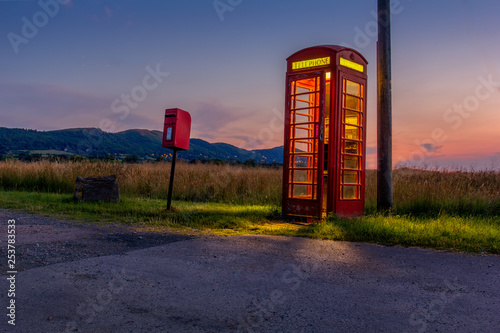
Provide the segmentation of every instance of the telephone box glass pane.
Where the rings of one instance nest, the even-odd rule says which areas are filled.
[[[344,171],[344,176],[343,183],[346,184],[356,184],[358,183],[357,178],[357,171]]]
[[[294,159],[294,163],[290,166],[293,168],[304,168],[308,166],[308,162],[311,158],[312,157],[302,156],[295,156]]]
[[[310,182],[310,180],[308,177],[308,172],[310,171],[304,170],[295,170],[294,173],[294,182],[297,183],[299,182],[304,183]]]
[[[358,154],[358,142],[346,140],[345,142],[344,140],[344,151],[342,152],[349,154],[354,154],[354,155]]]
[[[295,143],[295,152],[311,152],[312,148],[312,144],[306,141],[302,141],[296,140]]]
[[[312,137],[313,137],[313,133],[314,133],[312,128],[310,128],[302,126],[295,126],[294,130],[296,131],[292,132],[292,138],[305,139]]]
[[[310,156],[305,155],[307,156],[298,156],[294,159],[296,159],[296,162],[294,166],[296,168],[317,168],[317,159],[316,154],[314,157],[309,155]]]
[[[359,98],[347,95],[346,94],[345,107],[352,110],[354,110],[359,111],[361,105],[360,100]]]
[[[362,96],[361,95],[361,85],[357,83],[347,80],[345,81],[347,81],[345,85],[345,93],[356,96],[360,97],[364,97]]]
[[[312,118],[312,116],[310,115],[297,112],[296,111],[295,118],[295,123],[310,123]],[[306,111],[307,113],[307,110]]]
[[[345,136],[343,136],[347,139],[359,140],[360,138],[360,132],[358,127],[352,126],[345,126]]]
[[[293,197],[303,199],[314,199],[315,197],[313,190],[314,186],[310,185],[294,185],[293,188]]]
[[[345,113],[345,123],[352,125],[360,125],[361,123],[360,118],[360,114],[359,112],[349,111],[346,110]]]
[[[306,109],[310,107],[310,101],[299,97],[296,100],[296,109]],[[307,98],[307,94],[305,97]],[[307,113],[307,110],[306,111]]]
[[[343,199],[357,199],[357,186],[343,186]]]
[[[305,94],[310,92],[311,90],[309,87],[313,88],[313,86],[308,83],[306,78],[306,80],[300,80],[300,86],[297,87],[295,94]]]
[[[358,157],[354,156],[344,156],[344,168],[347,169],[358,169]]]

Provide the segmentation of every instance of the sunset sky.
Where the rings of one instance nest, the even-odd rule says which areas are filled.
[[[179,107],[190,112],[193,120],[191,136],[213,142],[225,142],[247,149],[276,147],[283,144],[283,113],[286,57],[303,48],[323,44],[350,45],[368,59],[368,168],[376,168],[376,37],[375,22],[376,0],[337,1],[276,0],[186,0],[180,1],[78,0],[0,1],[1,66],[0,71],[0,126],[46,130],[81,127],[97,127],[113,132],[135,128],[162,130],[164,108]],[[392,19],[393,151],[394,165],[406,161],[406,165],[448,168],[500,169],[500,35],[499,30],[500,0],[395,0]]]

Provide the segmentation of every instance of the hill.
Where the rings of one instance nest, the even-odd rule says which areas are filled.
[[[108,154],[116,156],[135,155],[142,158],[154,158],[164,155],[171,154],[172,150],[161,147],[162,132],[142,129],[133,129],[115,133],[104,132],[95,128],[77,128],[49,131],[41,131],[26,129],[15,129],[0,127],[0,154],[15,154],[33,152],[56,154],[75,154],[85,156],[103,156]],[[178,157],[186,160],[201,159],[219,159],[229,161],[233,159],[242,162],[251,159],[263,163],[282,163],[283,157],[283,147],[277,147],[269,149],[247,150],[225,143],[210,143],[201,139],[190,139],[190,151],[179,151]]]

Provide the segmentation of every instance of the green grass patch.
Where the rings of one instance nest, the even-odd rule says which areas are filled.
[[[339,218],[331,216],[323,223],[316,224],[306,229],[301,230],[301,235],[318,238],[375,243],[386,245],[395,245],[421,247],[427,247],[437,249],[480,253],[484,252],[500,254],[500,217],[453,216],[442,214],[436,217],[421,217],[393,215],[372,214],[358,218]]]
[[[339,218],[331,216],[321,223],[306,225],[287,222],[279,218],[280,207],[271,205],[241,205],[218,203],[201,203],[181,201],[173,201],[173,211],[165,211],[166,201],[158,199],[122,196],[120,203],[75,203],[69,194],[9,191],[0,193],[0,207],[40,214],[48,214],[82,221],[97,222],[104,224],[117,222],[133,225],[180,230],[200,230],[212,233],[227,235],[240,234],[265,234],[308,237],[312,238],[362,242],[392,245],[410,246],[478,253],[482,252],[500,254],[500,216],[473,216],[451,215],[445,212],[437,213],[432,216],[386,215],[371,213],[359,218]]]
[[[183,229],[209,229],[217,232],[230,234],[236,232],[260,233],[258,225],[265,225],[268,221],[268,216],[278,209],[274,206],[253,205],[234,205],[215,203],[197,203],[174,200],[171,211],[166,211],[166,200],[137,197],[126,197],[122,196],[119,203],[78,203],[73,201],[72,195],[67,194],[9,191],[11,192],[0,192],[0,207],[4,208],[20,210],[31,213],[44,214],[92,222],[118,222],[128,224],[157,227],[165,227]]]

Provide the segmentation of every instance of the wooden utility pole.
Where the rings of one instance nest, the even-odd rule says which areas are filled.
[[[390,6],[390,0],[378,0],[377,13],[378,11],[378,32],[377,55],[377,133],[377,209],[380,211],[387,211],[392,210],[393,204],[392,169],[392,118],[391,77],[391,61]]]

